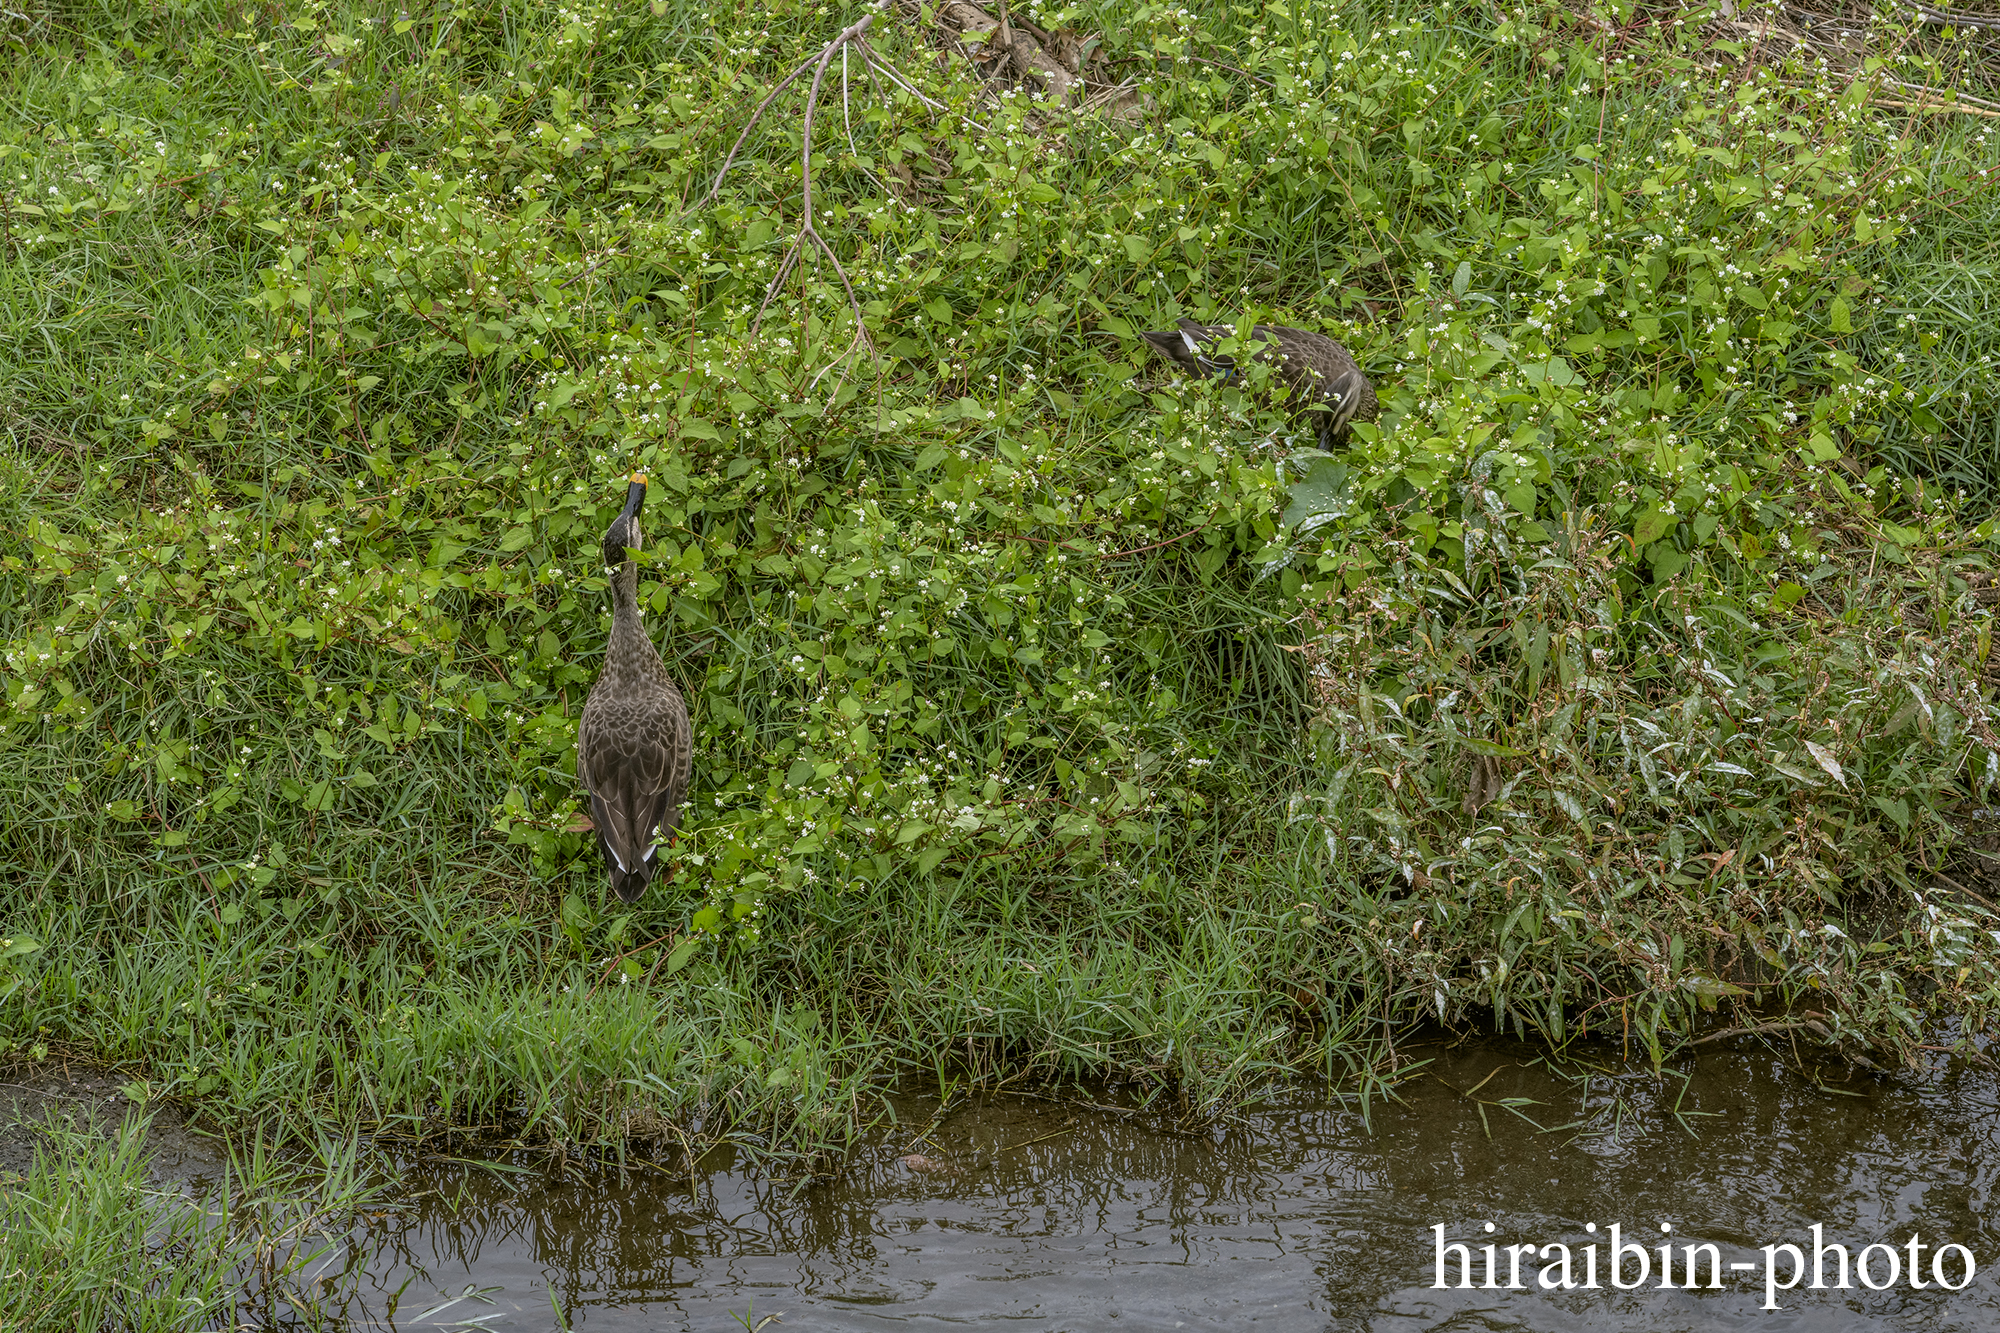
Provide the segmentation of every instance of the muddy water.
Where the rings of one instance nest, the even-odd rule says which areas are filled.
[[[50,1062],[39,1066],[23,1065],[0,1069],[0,1181],[29,1172],[38,1148],[47,1146],[46,1130],[93,1132],[109,1138],[121,1121],[139,1109],[126,1095],[133,1087],[125,1078],[99,1070]],[[155,1106],[146,1139],[148,1174],[154,1186],[213,1180],[220,1172],[226,1157],[218,1142],[194,1134],[174,1108]]]
[[[713,1161],[692,1179],[643,1174],[550,1180],[540,1174],[431,1166],[412,1179],[422,1193],[379,1229],[364,1300],[381,1326],[546,1329],[560,1324],[591,1330],[728,1329],[781,1312],[779,1328],[1068,1330],[1214,1328],[1422,1330],[2000,1329],[2000,1227],[1991,1208],[2000,1155],[1994,1078],[1964,1074],[1927,1087],[1807,1071],[1767,1051],[1709,1054],[1662,1081],[1635,1072],[1559,1077],[1517,1048],[1424,1051],[1435,1062],[1365,1127],[1358,1112],[1302,1094],[1265,1102],[1213,1131],[1183,1136],[1148,1116],[1022,1096],[901,1102],[902,1128],[868,1146],[831,1182],[774,1184]],[[1765,1292],[1765,1246],[1798,1244],[1810,1263],[1814,1222],[1826,1245],[1894,1244],[1899,1273],[1889,1284],[1887,1251],[1871,1252],[1869,1276],[1885,1290],[1839,1289],[1836,1255],[1825,1252],[1827,1289]],[[1649,1250],[1647,1282],[1632,1291],[1612,1287],[1610,1224]],[[1979,1269],[1962,1291],[1941,1290],[1930,1267],[1936,1245],[1966,1246]],[[1473,1258],[1471,1290],[1450,1250],[1444,1290],[1436,1289],[1437,1224]],[[1673,1289],[1660,1290],[1660,1224],[1672,1226]],[[1681,1247],[1713,1244],[1722,1287],[1704,1250],[1690,1291]],[[1540,1287],[1562,1279],[1554,1245],[1569,1245],[1575,1289]],[[1919,1236],[1922,1290],[1910,1286],[1908,1238]],[[1508,1247],[1530,1243],[1514,1290]],[[1792,1277],[1789,1254],[1774,1251],[1775,1283]],[[1964,1265],[1950,1252],[1943,1276],[1959,1285]],[[1495,1244],[1494,1286],[1487,1287],[1484,1245]],[[1621,1278],[1636,1281],[1639,1261],[1628,1251]],[[1592,1245],[1598,1287],[1582,1286]]]

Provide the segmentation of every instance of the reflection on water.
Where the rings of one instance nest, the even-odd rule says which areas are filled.
[[[1867,1078],[1817,1083],[1770,1053],[1709,1054],[1668,1079],[1609,1072],[1581,1082],[1529,1064],[1525,1047],[1432,1051],[1431,1073],[1402,1087],[1403,1104],[1376,1105],[1371,1133],[1355,1112],[1302,1095],[1266,1102],[1208,1133],[1182,1135],[1144,1115],[1021,1096],[899,1102],[903,1126],[862,1150],[832,1181],[769,1183],[711,1160],[693,1180],[645,1172],[551,1179],[538,1173],[430,1165],[411,1178],[422,1193],[376,1234],[368,1313],[383,1326],[548,1329],[562,1317],[578,1329],[741,1328],[734,1315],[784,1313],[783,1328],[918,1329],[990,1324],[1022,1329],[1424,1329],[2000,1329],[2000,1237],[1988,1212],[2000,1151],[1993,1077],[1963,1073],[1924,1089]],[[1810,1262],[1814,1222],[1827,1245],[1894,1244],[1901,1274],[1887,1290],[1780,1290],[1765,1311],[1765,1245],[1799,1244]],[[1507,1290],[1510,1245],[1568,1244],[1579,1283],[1593,1242],[1599,1290],[1541,1291],[1542,1256],[1521,1254],[1521,1290]],[[1922,1290],[1908,1285],[1910,1235],[1926,1246],[1964,1245],[1980,1267],[1959,1292],[1939,1290],[1921,1250]],[[1437,1223],[1474,1258],[1474,1281],[1487,1280],[1483,1245],[1496,1245],[1495,1288],[1434,1290]],[[1649,1281],[1630,1292],[1610,1288],[1610,1223],[1649,1250]],[[1683,1246],[1714,1245],[1723,1288],[1687,1291]],[[1659,1289],[1661,1241],[1672,1242],[1675,1289]],[[1884,1283],[1889,1254],[1876,1250],[1869,1276]],[[1791,1277],[1790,1256],[1776,1253],[1777,1281]],[[1461,1281],[1456,1251],[1446,1280]]]

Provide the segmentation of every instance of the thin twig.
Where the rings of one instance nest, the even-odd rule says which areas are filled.
[[[1173,537],[1145,545],[1113,552],[1095,552],[1072,544],[1086,539],[1076,538],[1060,541],[1020,534],[1000,532],[980,534],[976,541],[995,540],[1009,540],[1046,546],[1100,561],[1115,560],[1149,552],[1184,541],[1212,527],[1216,521],[1212,519],[1207,523]]]
[[[1823,1024],[1813,1019],[1794,1020],[1769,1022],[1748,1026],[1727,1028],[1695,1039],[1689,1044],[1698,1045],[1738,1036],[1762,1035],[1803,1029],[1829,1040],[1831,1035]]]
[[[1994,903],[1984,896],[1961,883],[1941,870],[1933,870],[1929,872],[1933,878],[1950,888],[1990,909],[1994,909]]]
[[[1932,111],[1968,114],[1980,117],[2000,119],[2000,111],[1984,109],[1959,103],[1909,102],[1878,97],[1870,98],[1870,105],[1917,111]]]
[[[1904,7],[1913,11],[1922,22],[1938,25],[1947,25],[1980,29],[2000,29],[2000,16],[1947,9],[1901,0]]]
[[[1276,86],[1274,82],[1237,67],[1205,57],[1187,54],[1184,58],[1235,73],[1267,88],[1272,88]]]
[[[1982,98],[1954,89],[1950,93],[1956,103],[1966,103],[1994,110],[2000,110],[2000,102]],[[1885,83],[1899,91],[1926,96],[1935,96],[1939,90],[1885,78]]]
[[[580,272],[559,284],[557,290],[565,290],[589,276],[605,263],[623,253],[623,248],[630,239],[631,234],[629,230],[617,238],[603,255]]]
[[[765,111],[776,97],[815,62],[810,57],[770,91],[752,114],[730,150],[701,206],[705,207],[714,201],[724,178],[731,167],[737,154]]]
[[[920,90],[890,62],[881,56],[864,38],[856,43],[871,67],[879,69],[885,76],[930,108],[939,112],[951,112],[950,108],[934,100]],[[961,112],[952,112],[967,124],[985,133],[994,133],[989,126]]]
[[[1078,111],[1088,111],[1107,104],[1123,93],[1140,87],[1135,79],[1128,78],[1116,85],[1108,87],[1105,91],[1090,96],[1079,106]]]
[[[607,964],[598,984],[607,982],[613,970],[617,968],[622,961],[634,954],[643,952],[674,937],[678,932],[678,928],[661,935],[643,944],[637,945],[618,954]]]
[[[1249,79],[1267,88],[1276,87],[1272,81],[1235,66],[1206,57],[1192,54],[1179,54],[1148,57],[1134,57],[1119,59],[1116,63],[1126,63],[1128,59],[1133,61],[1144,60],[1159,61],[1164,60],[1170,64],[1176,60],[1184,60],[1216,67]]]
[[[1198,527],[1174,537],[1142,546],[1098,556],[1099,560],[1114,560],[1145,553],[1178,543],[1201,533],[1214,525],[1215,519]]]
[[[854,138],[851,119],[848,49],[843,48],[841,53],[842,63],[842,89],[843,117],[850,151],[863,175],[884,192],[885,197],[891,193],[888,186],[864,166],[860,166],[862,156]],[[864,69],[879,95],[879,86],[875,82],[875,77],[864,52],[863,61]]]
[[[822,84],[834,53],[862,36],[883,8],[879,7],[839,33],[821,52],[805,105],[801,148],[802,216],[799,232],[778,274],[774,276],[751,327],[751,335],[756,336],[767,308],[810,239],[828,259],[846,291],[856,323],[854,338],[842,356],[842,360],[862,346],[874,351],[858,297],[838,257],[817,229],[812,194],[811,158],[813,125]]]

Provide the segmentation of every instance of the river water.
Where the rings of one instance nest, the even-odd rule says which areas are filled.
[[[414,1195],[374,1230],[359,1322],[409,1329],[731,1330],[782,1314],[773,1330],[1101,1329],[1576,1330],[2000,1330],[2000,1233],[1991,1208],[2000,1152],[1994,1076],[1960,1072],[1923,1085],[1838,1069],[1804,1070],[1788,1051],[1714,1051],[1659,1077],[1609,1062],[1552,1070],[1525,1047],[1490,1044],[1416,1051],[1430,1065],[1369,1115],[1302,1090],[1269,1099],[1197,1134],[1130,1106],[1101,1109],[1103,1094],[912,1096],[897,1101],[900,1125],[873,1138],[831,1180],[771,1182],[716,1156],[691,1177],[651,1171],[549,1177],[524,1157],[490,1167],[429,1164],[408,1176]],[[1631,1250],[1613,1286],[1610,1226],[1648,1251],[1645,1282]],[[1823,1288],[1813,1291],[1814,1224],[1819,1223]],[[1796,1245],[1809,1271],[1788,1291],[1795,1264],[1783,1245]],[[1671,1288],[1661,1289],[1661,1241],[1671,1243]],[[1882,1290],[1864,1287],[1852,1266],[1869,1245],[1867,1278]],[[1849,1255],[1848,1289],[1840,1289],[1838,1244]]]

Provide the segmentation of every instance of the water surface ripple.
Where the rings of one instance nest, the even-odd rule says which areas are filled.
[[[411,1177],[420,1194],[377,1234],[367,1293],[369,1322],[402,1328],[551,1328],[561,1316],[579,1330],[740,1329],[736,1316],[783,1314],[781,1328],[842,1330],[1274,1328],[1416,1333],[1420,1330],[2000,1330],[2000,1240],[1988,1209],[2000,1154],[1994,1077],[1962,1072],[1925,1086],[1827,1071],[1814,1077],[1772,1052],[1713,1053],[1662,1079],[1622,1071],[1579,1082],[1534,1065],[1527,1049],[1491,1044],[1420,1052],[1434,1063],[1364,1124],[1357,1111],[1299,1091],[1260,1104],[1205,1133],[1175,1133],[1153,1115],[1092,1109],[1071,1099],[1002,1095],[957,1100],[921,1143],[914,1137],[940,1110],[936,1096],[900,1100],[901,1127],[870,1142],[831,1181],[774,1183],[714,1158],[692,1179],[650,1172],[548,1175],[431,1165]],[[1967,1246],[1981,1267],[1964,1290],[1863,1289],[1778,1292],[1779,1311],[1765,1311],[1763,1245],[1811,1245],[1811,1224],[1850,1251],[1888,1242],[1907,1266],[1907,1240]],[[1506,1245],[1567,1243],[1581,1283],[1584,1245],[1598,1243],[1600,1290],[1540,1290],[1541,1259],[1524,1256],[1521,1290],[1509,1290]],[[1474,1281],[1486,1279],[1481,1244],[1497,1243],[1499,1289],[1435,1289],[1435,1224],[1475,1254]],[[1610,1289],[1605,1228],[1615,1222],[1650,1253],[1650,1280],[1632,1291]],[[1713,1243],[1725,1266],[1722,1289],[1687,1290],[1681,1246]],[[1659,1289],[1660,1224],[1672,1225],[1676,1287]],[[1515,1111],[1548,1128],[1587,1120],[1589,1131],[1542,1132]]]

